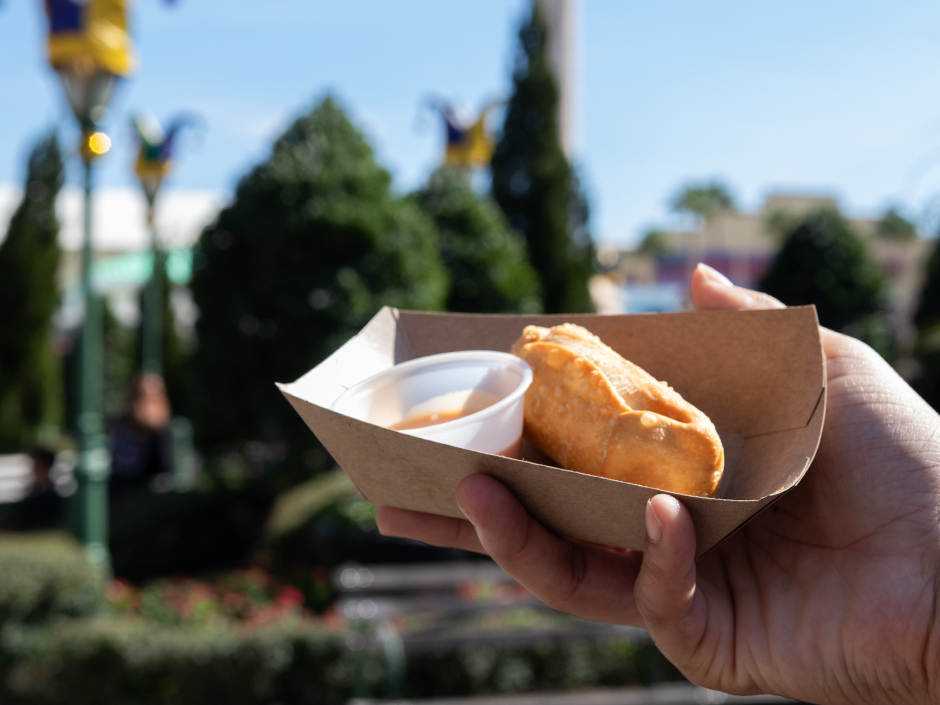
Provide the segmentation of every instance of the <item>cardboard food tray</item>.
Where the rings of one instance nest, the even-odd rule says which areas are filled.
[[[463,518],[455,500],[456,485],[466,474],[487,473],[505,483],[536,518],[557,534],[586,541],[638,550],[644,546],[644,505],[658,490],[560,469],[530,446],[519,460],[455,448],[396,432],[330,411],[339,394],[363,379],[401,362],[431,354],[470,349],[508,351],[526,324],[550,326],[569,321],[584,326],[625,357],[665,382],[712,418],[725,447],[726,467],[718,499],[678,495],[694,517],[699,555],[708,551],[801,481],[816,452],[825,418],[825,365],[815,310],[812,306],[776,310],[627,315],[552,315],[530,316],[425,313],[383,308],[354,338],[293,384],[277,385],[317,437],[370,502]]]

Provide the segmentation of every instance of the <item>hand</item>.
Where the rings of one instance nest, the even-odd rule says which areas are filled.
[[[646,550],[625,555],[560,539],[531,518],[504,485],[484,475],[467,476],[458,486],[457,501],[470,522],[382,506],[377,518],[382,533],[486,553],[548,606],[590,619],[646,627],[661,651],[695,684],[730,693],[773,693],[817,703],[940,703],[940,419],[873,350],[855,340],[822,328],[828,375],[828,413],[818,454],[801,484],[712,552],[695,562],[695,540],[691,518],[681,503],[668,495],[656,495],[646,507]],[[692,279],[692,299],[698,310],[774,308],[783,305],[766,295],[735,287],[712,269],[700,265]]]

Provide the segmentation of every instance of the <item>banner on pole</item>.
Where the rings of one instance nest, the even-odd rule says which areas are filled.
[[[45,0],[45,6],[49,21],[48,48],[50,65],[57,69],[75,67],[90,74],[97,70],[103,70],[119,76],[126,76],[135,66],[132,43],[127,25],[127,0]]]
[[[467,123],[462,122],[450,104],[442,100],[435,100],[432,104],[440,113],[445,123],[446,137],[444,161],[446,165],[461,168],[484,168],[489,166],[495,144],[494,140],[486,128],[486,120],[491,110],[502,103],[495,101],[484,106],[474,121]]]

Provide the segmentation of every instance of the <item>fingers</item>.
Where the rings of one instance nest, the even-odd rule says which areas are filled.
[[[474,525],[482,547],[505,570],[537,597],[550,607],[594,620],[643,626],[633,599],[633,586],[639,565],[637,554],[622,555],[600,548],[575,544],[551,533],[531,517],[506,487],[496,480],[484,475],[472,475],[463,479],[457,488],[457,500],[462,510]]]
[[[755,310],[785,308],[785,305],[770,295],[736,286],[721,273],[703,263],[699,263],[693,273],[690,284],[691,299],[696,310]],[[864,354],[862,350],[866,347],[854,339],[820,326],[821,336],[826,355],[829,360],[841,357],[857,357]]]
[[[690,285],[691,299],[696,310],[750,310],[784,308],[784,304],[769,295],[736,286],[719,272],[703,263],[699,263],[693,273]]]
[[[646,506],[647,536],[641,569],[636,582],[635,597],[637,606],[655,643],[667,658],[677,664],[690,664],[705,632],[706,622],[706,604],[703,596],[696,590],[695,537],[691,516],[678,500],[668,495],[659,494],[653,497]]]
[[[381,506],[377,510],[376,521],[380,532],[384,535],[411,539],[435,546],[456,548],[479,553],[486,553],[482,546],[472,525],[466,520],[459,519],[403,509]]]

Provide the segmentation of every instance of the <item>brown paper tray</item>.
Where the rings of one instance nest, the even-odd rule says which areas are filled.
[[[726,450],[726,470],[718,498],[679,496],[694,518],[699,554],[708,551],[801,480],[816,453],[825,417],[825,365],[814,307],[800,307],[778,310],[601,316],[589,315],[516,316],[426,313],[384,308],[352,340],[294,383],[278,386],[302,418],[370,502],[462,518],[455,500],[455,486],[466,474],[483,472],[505,483],[534,516],[554,532],[577,539],[631,549],[642,549],[645,535],[644,508],[654,489],[552,467],[544,456],[528,447],[520,460],[464,450],[409,436],[335,413],[329,407],[341,393],[359,381],[394,364],[430,354],[469,349],[508,351],[526,324],[549,326],[569,321],[584,326],[625,357],[667,383],[712,418]]]

